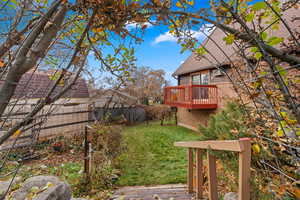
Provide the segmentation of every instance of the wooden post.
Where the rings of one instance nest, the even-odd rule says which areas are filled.
[[[175,124],[177,127],[178,123],[177,111],[175,113]]]
[[[90,141],[88,144],[89,149],[88,150],[88,175],[89,177],[92,171],[92,152],[93,154],[92,149],[92,145]]]
[[[191,193],[189,194],[193,193],[193,150],[192,148],[188,148],[188,178],[187,176],[188,182],[188,193]]]
[[[196,149],[196,199],[201,199],[203,194],[203,167],[202,150],[200,149]]]
[[[193,103],[193,90],[192,92],[193,87],[191,84],[189,87],[189,100],[191,102],[189,102],[191,106]]]
[[[89,171],[89,162],[88,158],[89,160],[88,155],[89,148],[88,139],[88,130],[87,126],[85,126],[85,130],[84,145],[84,173],[86,173],[86,175]]]
[[[209,194],[209,200],[218,200],[217,185],[216,165],[216,160],[215,156],[211,155],[208,151],[207,153],[208,163],[208,176]]]
[[[243,151],[239,153],[239,193],[238,191],[239,200],[250,200],[250,174],[251,154],[251,143],[249,138],[243,138],[239,140],[241,141],[240,142],[243,147],[244,150]]]
[[[202,194],[202,187],[203,183],[202,170],[203,163],[202,158],[202,151],[203,149],[228,151],[237,152],[239,153],[239,193],[238,191],[239,200],[250,200],[250,175],[251,153],[251,140],[248,138],[242,138],[239,140],[213,141],[195,141],[175,142],[174,145],[180,147],[184,147],[188,148],[188,189],[189,193],[193,193],[193,150],[196,149],[196,175],[197,179],[196,184],[196,195],[197,199],[201,198]],[[209,196],[209,200],[217,200],[218,198],[217,184],[216,163],[216,158],[207,151],[208,165],[208,176]]]

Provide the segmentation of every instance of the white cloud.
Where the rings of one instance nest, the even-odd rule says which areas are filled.
[[[171,75],[175,72],[173,71],[165,71],[165,78],[169,83],[170,85],[168,86],[173,86],[177,85],[177,80]]]
[[[148,27],[146,28],[149,28],[153,26],[152,24],[148,22],[143,23],[139,23],[133,22],[135,23],[128,23],[126,24],[126,28],[127,30],[131,30],[136,28],[140,28],[145,25]]]
[[[213,29],[211,25],[205,25],[198,30],[200,31],[190,30],[186,32],[192,35],[191,36],[199,40],[201,39],[205,39],[207,34],[208,36],[211,33]],[[169,31],[162,34],[161,34],[155,38],[152,44],[157,44],[163,42],[175,42],[177,41],[177,37],[172,34]]]
[[[155,39],[153,43],[154,44],[158,44],[158,43],[170,41],[171,42],[176,42],[177,40],[177,38],[168,31],[168,32],[163,33],[165,34],[161,34],[157,37]]]

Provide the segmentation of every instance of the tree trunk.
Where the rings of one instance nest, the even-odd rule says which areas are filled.
[[[5,110],[8,105],[10,100],[13,96],[15,90],[23,74],[32,69],[40,58],[44,57],[51,42],[56,36],[64,19],[67,10],[67,6],[63,5],[55,14],[55,12],[60,4],[60,2],[56,2],[49,10],[40,20],[35,28],[29,35],[22,46],[18,50],[15,61],[12,64],[7,75],[0,91],[0,116],[2,116]],[[44,28],[49,22],[52,17],[53,20],[48,28],[44,29]],[[41,39],[37,42],[36,41],[43,32]],[[36,43],[38,43],[33,47],[32,46]],[[53,17],[54,14],[56,15]]]

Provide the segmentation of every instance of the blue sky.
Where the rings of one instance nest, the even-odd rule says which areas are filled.
[[[187,51],[182,54],[180,53],[181,47],[177,42],[177,41],[172,35],[168,33],[168,27],[162,25],[158,26],[152,26],[148,24],[148,25],[142,38],[144,40],[141,44],[136,46],[135,50],[135,54],[137,59],[137,66],[145,66],[149,67],[153,69],[163,69],[166,73],[166,79],[170,81],[172,85],[176,85],[177,81],[171,76],[174,71],[179,67],[181,63],[187,59],[191,52]],[[195,7],[191,9],[198,9],[201,7],[208,7],[208,0],[204,0],[202,1],[195,1]],[[200,31],[194,30],[194,37],[198,39],[201,43],[205,38],[204,34]],[[133,30],[136,28],[136,24],[126,26],[128,30]]]
[[[177,42],[176,38],[169,33],[167,27],[157,26],[159,27],[150,26],[146,31],[144,38],[143,36],[144,41],[141,45],[137,47],[136,51],[136,55],[138,60],[138,66],[148,66],[154,69],[163,69],[166,73],[166,79],[170,81],[173,85],[177,85],[177,81],[171,76],[174,71],[187,59],[191,52],[187,51],[183,53],[180,53],[181,47]],[[205,37],[200,30],[199,32],[195,31],[194,36],[200,41],[204,41]]]
[[[137,62],[138,66],[148,66],[154,69],[163,69],[166,73],[166,79],[170,80],[174,84],[176,84],[176,80],[171,77],[171,75],[190,54],[190,52],[186,52],[182,54],[180,52],[181,48],[179,44],[177,44],[176,40],[167,32],[167,28],[161,27],[149,27],[146,31],[144,37],[143,36],[144,41],[141,45],[137,46],[136,51]]]
[[[151,24],[147,24],[148,26],[142,36],[143,42],[140,44],[135,46],[135,55],[137,59],[137,66],[144,66],[149,67],[153,69],[163,69],[166,73],[165,77],[172,85],[176,85],[177,81],[172,77],[172,73],[179,67],[181,63],[187,59],[191,52],[187,51],[183,53],[180,53],[181,49],[181,45],[177,43],[177,39],[168,32],[168,28],[165,26],[152,26]],[[194,31],[194,37],[198,39],[199,41],[203,41],[205,38],[204,34],[200,31]],[[130,24],[132,25],[127,25],[127,29],[133,31],[137,28],[137,24]],[[96,64],[96,61],[90,58],[91,64]]]

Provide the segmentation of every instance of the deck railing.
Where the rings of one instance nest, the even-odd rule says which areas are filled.
[[[173,106],[183,107],[191,109],[213,109],[217,108],[218,99],[218,95],[217,86],[215,85],[179,85],[181,86],[177,86],[165,87],[164,96],[164,103],[168,105]]]
[[[238,200],[250,200],[250,173],[251,151],[251,143],[249,138],[243,138],[239,140],[211,141],[203,141],[181,142],[176,142],[175,146],[188,148],[188,192],[191,193],[196,192],[196,198],[201,199],[203,195],[203,150],[217,150],[237,152],[239,155],[239,183]],[[209,200],[218,200],[217,184],[216,165],[216,157],[207,151],[208,167],[208,176],[209,196]],[[195,167],[196,166],[196,185],[194,188],[193,182],[194,165]],[[195,153],[195,159],[194,158],[194,151]],[[196,165],[194,163],[194,159],[196,163]]]

